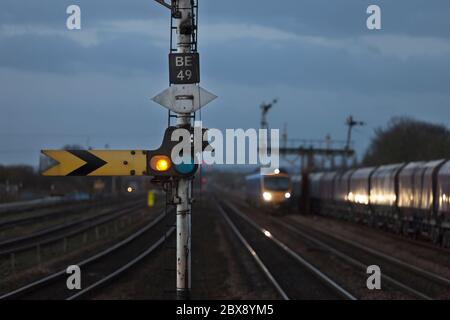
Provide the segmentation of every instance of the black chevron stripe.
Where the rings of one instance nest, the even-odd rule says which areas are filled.
[[[67,151],[86,162],[86,164],[79,168],[66,175],[69,176],[86,176],[101,167],[105,165],[107,162],[97,157],[88,151],[86,150],[67,150]]]

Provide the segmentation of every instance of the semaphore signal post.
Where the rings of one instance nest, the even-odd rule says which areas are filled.
[[[163,0],[154,0],[170,10],[171,18],[171,49],[169,55],[169,71],[170,87],[151,99],[169,110],[169,125],[164,134],[163,141],[159,149],[151,150],[42,150],[43,154],[54,160],[55,164],[41,174],[48,176],[151,176],[154,183],[160,183],[173,197],[170,202],[176,205],[176,284],[177,299],[189,299],[191,286],[191,220],[192,182],[199,165],[197,150],[194,145],[198,138],[194,136],[195,130],[193,126],[195,119],[195,112],[217,97],[199,86],[200,78],[200,59],[197,50],[197,17],[198,9],[197,0],[173,0],[169,3]],[[174,30],[176,35],[176,48],[172,47]],[[176,126],[170,126],[170,118],[176,118]],[[202,142],[200,153],[209,145]],[[174,150],[187,150],[192,152],[174,152]],[[199,131],[203,138],[206,129]],[[182,139],[187,133],[189,139]],[[179,144],[184,144],[180,149]],[[189,148],[184,148],[187,143]]]

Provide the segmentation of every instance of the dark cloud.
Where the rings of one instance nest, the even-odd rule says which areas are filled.
[[[431,59],[427,56],[415,57],[403,60],[396,57],[387,57],[366,48],[361,52],[354,53],[342,48],[328,48],[320,46],[291,45],[287,44],[280,49],[260,46],[243,42],[236,45],[239,49],[239,55],[235,51],[236,43],[231,46],[222,46],[216,49],[208,48],[205,53],[204,68],[215,77],[229,82],[259,84],[273,83],[275,85],[293,85],[301,88],[320,89],[326,89],[331,91],[348,90],[362,92],[437,92],[448,93],[448,86],[450,82],[450,57],[446,55]]]
[[[119,74],[124,75],[136,73],[153,74],[163,74],[167,69],[164,58],[167,54],[167,50],[153,45],[150,40],[140,36],[130,35],[101,41],[101,45],[84,46],[67,37],[56,35],[45,36],[27,35],[21,35],[13,37],[0,38],[0,67],[13,68],[24,71],[63,73],[98,72],[106,74]],[[162,63],[155,63],[157,57]]]
[[[224,1],[200,0],[200,17],[202,21],[215,22],[219,21],[256,23],[273,26],[294,32],[322,35],[345,36],[360,34],[367,32],[365,28],[365,11],[368,5],[373,4],[381,5],[385,32],[419,35],[450,37],[450,22],[447,15],[450,10],[450,2],[446,0],[425,1],[421,0],[344,0],[340,1],[320,0],[288,0],[280,1],[258,0],[230,0]],[[2,0],[0,7],[0,23],[20,23],[43,24],[55,26],[60,25],[64,26],[66,17],[65,10],[69,5],[74,4],[81,5],[85,26],[92,26],[101,21],[119,19],[141,19],[159,17],[168,17],[168,10],[150,0],[41,0],[37,1],[21,0]]]
[[[37,1],[21,0],[2,0],[0,6],[0,20],[2,24],[18,23],[41,24],[64,27],[67,18],[66,9],[69,5],[79,5],[82,10],[83,23],[87,26],[93,26],[101,21],[115,19],[140,19],[158,16],[168,13],[167,9],[160,8],[150,0],[52,0],[41,0]]]
[[[393,33],[402,33],[406,34],[450,37],[450,22],[448,18],[448,12],[450,12],[450,2],[446,0],[425,1],[421,0],[346,0],[337,1],[323,0],[302,0],[272,1],[266,0],[262,1],[254,0],[249,1],[232,0],[228,1],[202,1],[202,18],[208,21],[240,21],[255,22],[279,27],[293,32],[320,35],[331,35],[337,37],[342,36],[344,37],[363,34],[369,32],[365,29],[366,9],[370,4],[380,5],[382,11],[384,32]]]
[[[450,55],[439,55],[430,59],[428,55],[411,57],[403,59],[395,56],[386,56],[368,47],[362,47],[355,52],[344,47],[331,47],[301,43],[282,42],[279,46],[272,46],[265,42],[244,39],[220,44],[204,45],[202,51],[202,70],[205,75],[209,74],[215,79],[232,83],[263,85],[267,83],[278,85],[294,85],[303,88],[317,89],[324,88],[331,91],[350,90],[361,92],[403,91],[420,92],[447,92],[450,81]],[[120,37],[101,39],[100,44],[86,47],[66,37],[60,36],[44,36],[24,35],[0,39],[0,66],[26,71],[64,73],[100,72],[98,73],[127,76],[134,73],[151,75],[166,76],[167,71],[166,48],[153,45],[149,38],[140,35],[126,34]]]

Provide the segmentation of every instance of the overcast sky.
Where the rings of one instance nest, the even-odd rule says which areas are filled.
[[[279,1],[257,0],[200,0],[199,49],[201,60],[202,86],[220,97],[202,110],[204,126],[219,128],[258,128],[260,119],[259,104],[278,96],[279,104],[268,114],[271,128],[281,128],[287,123],[289,138],[322,139],[328,133],[335,139],[345,139],[345,118],[351,114],[356,118],[367,122],[367,126],[356,129],[354,138],[359,155],[365,150],[376,127],[385,125],[390,118],[404,115],[447,125],[450,121],[450,0],[404,0],[386,1],[344,0],[289,0]],[[107,144],[113,149],[158,148],[167,120],[166,110],[151,102],[150,98],[168,86],[169,11],[150,0],[38,0],[0,0],[0,164],[26,163],[34,165],[38,163],[40,148],[61,148],[65,143],[102,148]],[[369,31],[366,27],[366,10],[369,4],[378,4],[382,11],[382,31]],[[66,7],[71,4],[80,5],[82,12],[82,30],[66,30]]]

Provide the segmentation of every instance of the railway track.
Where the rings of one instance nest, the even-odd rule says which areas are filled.
[[[365,270],[368,265],[378,265],[382,271],[382,279],[421,299],[440,299],[449,297],[450,289],[450,279],[441,276],[437,274],[412,265],[374,249],[336,235],[325,233],[316,229],[308,228],[291,219],[287,222],[271,218],[273,222],[303,238],[316,244],[346,261]]]
[[[161,214],[145,226],[125,239],[99,253],[84,260],[73,264],[77,265],[81,268],[82,282],[82,290],[69,290],[66,286],[66,270],[61,270],[50,275],[13,291],[1,295],[0,299],[29,299],[33,300],[48,299],[70,300],[77,299],[86,298],[97,289],[108,284],[111,280],[116,278],[132,268],[162,245],[165,239],[169,237],[174,231],[174,214],[172,212]],[[167,230],[168,224],[172,226]]]
[[[348,299],[352,300],[356,299],[355,297],[335,281],[319,270],[312,264],[303,257],[275,237],[267,230],[261,227],[247,216],[243,214],[234,206],[220,201],[217,202],[218,209],[230,226],[232,230],[246,249],[255,260],[257,264],[280,295],[281,299]]]
[[[39,199],[27,201],[20,202],[13,202],[0,204],[0,217],[1,217],[13,214],[19,214],[31,210],[40,210],[45,209],[51,207],[58,207],[58,206],[73,202],[73,201],[54,198],[54,199],[49,198],[47,199]]]
[[[423,234],[419,234],[415,236],[402,234],[391,229],[385,226],[370,226],[366,223],[351,221],[338,218],[332,215],[326,215],[314,212],[311,213],[315,215],[324,219],[329,219],[333,221],[343,222],[352,225],[356,225],[359,227],[366,228],[369,230],[376,230],[384,235],[393,239],[393,241],[400,241],[418,246],[423,248],[441,252],[444,254],[449,255],[450,253],[450,248],[445,248],[440,244],[434,243]],[[298,214],[298,211],[294,210],[289,212],[291,214]]]
[[[103,199],[101,200],[83,200],[79,201],[69,200],[57,202],[46,205],[29,205],[18,209],[12,208],[4,211],[0,213],[0,221],[1,223],[9,221],[9,220],[18,221],[29,218],[33,216],[45,216],[45,214],[52,214],[52,213],[64,211],[68,208],[86,208],[97,204],[108,203]]]
[[[429,249],[441,252],[444,254],[449,255],[450,253],[450,248],[446,248],[434,243],[430,242],[430,240],[422,238],[422,235],[419,236],[419,238],[415,239],[409,236],[408,236],[397,234],[389,230],[380,230],[384,233],[383,234],[395,240],[410,243],[416,246],[419,246],[426,249]]]
[[[389,255],[375,249],[368,247],[356,242],[345,239],[334,234],[326,233],[320,230],[302,225],[297,221],[293,219],[284,220],[276,217],[269,217],[270,222],[283,228],[283,231],[291,233],[300,238],[304,241],[320,248],[334,255],[343,261],[365,272],[368,265],[378,265],[382,272],[381,278],[383,282],[387,282],[415,298],[428,300],[435,299],[448,299],[450,294],[450,279],[444,277],[438,274],[416,267]],[[241,204],[243,205],[249,208],[246,204]]]
[[[10,228],[32,224],[38,222],[42,222],[61,217],[65,217],[77,215],[94,207],[97,208],[113,204],[119,204],[124,199],[111,201],[111,198],[107,201],[102,200],[100,201],[84,201],[79,203],[69,202],[59,203],[53,207],[47,208],[35,207],[37,208],[30,208],[25,212],[19,214],[15,212],[9,213],[12,217],[7,217],[7,214],[1,215],[0,226],[0,232]]]
[[[139,208],[143,208],[145,204],[141,201],[138,201],[139,203],[134,202],[131,204],[124,206],[119,209],[112,209],[100,214],[93,216],[79,219],[66,223],[50,227],[31,234],[8,239],[0,242],[0,255],[7,254],[16,251],[24,250],[30,247],[36,246],[37,244],[49,242],[59,237],[66,235],[74,234],[84,229],[116,219]]]

